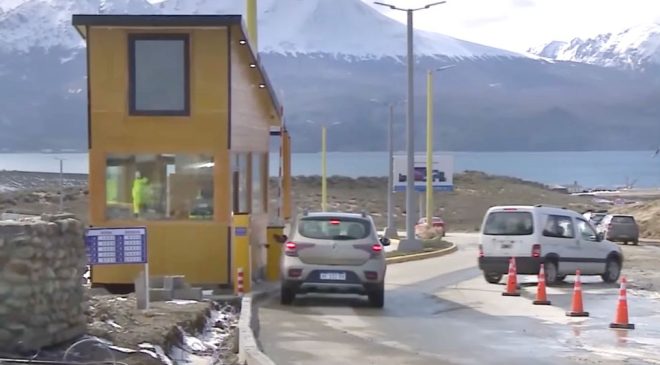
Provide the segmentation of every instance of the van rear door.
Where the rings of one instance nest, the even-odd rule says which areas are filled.
[[[502,208],[490,210],[484,221],[481,234],[481,243],[484,256],[499,257],[510,257],[531,256],[531,252],[534,242],[534,218],[531,209],[511,208]]]

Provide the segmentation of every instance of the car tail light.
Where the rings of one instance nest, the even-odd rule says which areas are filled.
[[[383,248],[383,247],[380,243],[376,243],[371,246],[371,250],[374,252],[379,253],[377,252],[382,252]]]
[[[302,269],[296,268],[294,269],[289,269],[288,272],[288,276],[291,277],[295,278],[300,277],[302,273]]]
[[[480,243],[478,247],[479,251],[479,257],[484,257],[483,247]]]
[[[364,273],[367,280],[377,280],[378,278],[378,273],[374,271],[365,271]]]
[[[532,257],[533,257],[537,258],[541,256],[541,245],[539,244],[534,244],[532,247]]]
[[[298,256],[298,248],[296,243],[292,241],[288,241],[285,245],[285,255],[290,256]]]

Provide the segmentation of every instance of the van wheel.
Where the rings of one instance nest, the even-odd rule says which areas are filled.
[[[613,258],[610,258],[607,260],[605,272],[601,276],[602,280],[607,283],[616,283],[619,278],[621,270],[621,266],[619,263],[619,261]]]
[[[290,305],[295,299],[296,293],[291,289],[284,286],[282,286],[281,289],[281,294],[280,301],[282,305]]]
[[[549,261],[544,263],[544,267],[546,284],[549,285],[554,285],[560,282],[561,281],[560,276],[558,273],[558,268],[557,264],[553,261]]]
[[[557,281],[559,282],[563,282],[565,279],[567,275],[560,275],[558,276],[557,277]]]
[[[486,281],[491,284],[498,284],[501,280],[503,276],[503,274],[501,274],[490,272],[484,272],[483,274]]]

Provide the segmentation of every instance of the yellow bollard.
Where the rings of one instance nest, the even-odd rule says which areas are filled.
[[[266,275],[266,280],[274,282],[279,280],[280,276],[280,262],[282,250],[283,240],[282,241],[284,226],[269,226],[267,229],[267,252]]]
[[[250,214],[234,214],[232,224],[232,240],[231,244],[232,262],[232,281],[234,290],[236,293],[239,287],[238,278],[238,268],[243,268],[243,293],[250,293],[252,279],[251,270],[252,266],[251,263],[250,234]]]

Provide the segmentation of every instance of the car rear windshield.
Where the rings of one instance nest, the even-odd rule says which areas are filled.
[[[483,234],[488,235],[503,235],[512,236],[531,235],[533,232],[533,220],[531,212],[511,211],[503,211],[501,212],[493,212],[489,214],[484,227]]]
[[[634,218],[631,216],[614,216],[612,219],[612,223],[617,223],[630,224],[635,223]]]
[[[349,240],[362,239],[368,237],[371,233],[371,225],[369,221],[361,219],[330,217],[307,217],[300,220],[298,227],[299,234],[305,237],[313,239],[340,240]]]

